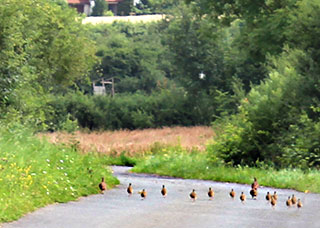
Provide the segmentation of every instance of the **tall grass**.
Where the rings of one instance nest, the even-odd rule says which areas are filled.
[[[118,180],[112,176],[108,166],[108,161],[107,157],[90,154],[81,154],[77,151],[76,146],[71,147],[53,145],[45,140],[35,137],[26,130],[18,130],[11,131],[0,130],[0,222],[7,222],[17,219],[23,215],[38,208],[54,202],[66,202],[71,200],[75,200],[79,197],[99,192],[98,185],[103,175],[106,179],[107,185],[111,187],[118,183]]]
[[[206,146],[205,147],[206,142],[214,136],[214,132],[212,127],[204,126],[197,126],[195,127],[166,127],[157,129],[129,130],[108,131],[100,132],[92,132],[88,133],[79,131],[72,134],[57,132],[44,134],[52,143],[62,143],[79,142],[79,146],[82,151],[87,152],[94,151],[108,155],[119,156],[124,150],[129,156],[143,155],[154,147],[155,144],[170,146],[180,145],[189,150],[196,148],[201,151],[205,150]]]
[[[189,152],[180,147],[169,147],[167,148],[163,148],[155,153],[146,157],[145,160],[139,161],[132,171],[140,173],[152,173],[167,176],[179,177],[189,179],[201,179],[218,181],[223,182],[230,182],[247,184],[251,184],[253,177],[257,177],[261,185],[266,186],[270,186],[280,188],[285,188],[294,189],[300,191],[308,191],[320,193],[320,172],[316,170],[303,171],[298,169],[284,169],[278,170],[271,168],[254,168],[245,166],[231,167],[225,166],[216,159],[216,162],[212,162],[212,156],[209,161],[205,152],[194,151]]]

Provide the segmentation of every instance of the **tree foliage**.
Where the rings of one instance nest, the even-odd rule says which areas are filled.
[[[12,0],[4,0],[0,6],[0,12],[1,16],[0,23],[0,103],[2,108],[6,107],[17,102],[16,108],[23,111],[30,104],[34,105],[37,95],[43,93],[50,91],[60,91],[73,83],[77,80],[84,77],[95,61],[94,55],[95,51],[93,44],[87,37],[86,32],[81,23],[81,19],[74,10],[54,2],[42,0],[28,0],[24,1]],[[30,103],[27,99],[34,99]]]
[[[95,4],[92,10],[92,11],[91,15],[94,16],[103,16],[104,14],[108,9],[108,5],[106,1],[104,0],[95,0]]]
[[[103,78],[109,78],[113,77],[116,79],[115,88],[117,93],[126,92],[131,93],[140,90],[145,91],[149,93],[156,88],[158,81],[163,81],[166,77],[165,68],[161,65],[165,65],[165,59],[162,59],[165,50],[159,38],[156,26],[152,24],[147,25],[143,24],[115,23],[111,25],[106,25],[96,26],[91,29],[92,35],[98,46],[97,56],[100,60],[100,62],[96,67],[96,71],[92,72],[91,76],[92,80]]]
[[[301,0],[296,3],[293,8],[284,15],[287,26],[283,33],[285,45],[279,57],[268,57],[269,61],[268,67],[269,75],[261,84],[253,87],[239,108],[239,113],[231,118],[229,123],[225,125],[225,130],[211,148],[212,151],[218,152],[225,161],[232,164],[248,164],[253,165],[261,161],[281,167],[296,166],[303,168],[307,168],[311,166],[320,167],[319,159],[320,155],[318,146],[319,102],[320,95],[318,87],[320,67],[318,61],[317,36],[318,30],[310,28],[316,28],[318,24],[317,16],[320,12],[320,4],[316,1],[307,1]],[[299,28],[304,31],[300,37],[294,29]]]

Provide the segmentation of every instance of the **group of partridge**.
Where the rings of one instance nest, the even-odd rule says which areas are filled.
[[[292,196],[288,196],[288,198],[285,202],[288,207],[297,206],[295,207],[300,208],[303,206],[301,200],[296,198],[296,197],[293,193]],[[257,179],[258,178],[254,178],[254,182],[251,185],[250,196],[251,194],[252,199],[256,200],[258,195],[258,191],[259,185]],[[278,196],[275,190],[273,195],[269,193],[271,192],[267,192],[267,194],[265,198],[270,203],[273,208],[277,205],[278,197]],[[108,188],[103,177],[101,183],[99,183],[99,189],[101,190],[101,194],[102,193]],[[194,188],[191,193],[189,195],[192,201],[195,201],[197,198],[197,194]],[[208,194],[209,199],[213,199],[215,194],[215,193],[211,187],[210,186],[207,194]],[[130,197],[133,193],[133,188],[131,183],[129,183],[129,185],[126,190]],[[163,185],[161,191],[160,191],[163,197],[167,197],[167,190],[165,186],[166,185]],[[141,196],[144,200],[147,196],[147,192],[144,188],[143,190],[138,192]],[[240,198],[241,202],[245,202],[246,200],[246,196],[243,191],[242,193],[241,191]],[[233,188],[229,193],[230,196],[233,200],[236,196],[236,193]]]

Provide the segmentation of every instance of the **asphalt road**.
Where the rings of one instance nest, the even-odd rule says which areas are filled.
[[[75,202],[51,205],[29,214],[17,221],[3,225],[4,228],[18,227],[25,228],[89,228],[94,227],[109,228],[179,228],[202,228],[206,227],[229,228],[285,228],[289,227],[320,228],[320,194],[307,194],[290,190],[284,190],[260,187],[257,200],[250,199],[249,194],[250,186],[236,184],[197,180],[189,180],[159,177],[155,175],[133,174],[129,173],[127,167],[113,167],[115,176],[119,178],[121,184],[112,190],[107,191],[104,195],[100,194],[82,198]],[[303,208],[299,209],[295,207],[287,208],[285,202],[290,194],[294,194],[303,201]],[[266,191],[272,192],[277,191],[279,198],[274,210],[265,199]],[[133,184],[134,194],[129,198],[125,190],[129,182]],[[215,196],[213,200],[208,200],[207,193],[209,186],[215,190]],[[194,202],[188,197],[192,189],[195,189],[199,198]],[[162,184],[167,186],[168,192],[167,198],[163,198],[160,192]],[[147,198],[143,200],[137,192],[145,188],[148,193]],[[245,203],[241,203],[239,197],[242,190],[246,193],[247,199]],[[231,199],[228,194],[231,188],[234,188],[237,194],[236,199]]]

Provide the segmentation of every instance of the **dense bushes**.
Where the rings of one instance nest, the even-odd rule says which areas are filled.
[[[255,165],[262,162],[267,164],[271,164],[277,167],[289,167],[287,166],[306,168],[311,166],[320,167],[319,158],[320,158],[318,138],[319,132],[318,108],[311,108],[318,103],[317,98],[319,94],[314,93],[312,97],[307,96],[308,92],[314,86],[309,79],[303,75],[311,60],[307,53],[299,50],[287,50],[278,58],[274,60],[274,69],[270,71],[270,76],[258,86],[253,87],[239,107],[239,113],[229,118],[223,126],[221,133],[210,147],[211,153],[215,155],[218,151],[219,156],[227,163],[234,165],[241,164]]]
[[[60,122],[62,120],[77,120],[81,128],[96,129],[127,129],[146,128],[166,126],[181,125],[188,126],[192,125],[205,124],[209,125],[213,119],[214,111],[213,105],[214,99],[202,97],[200,98],[187,96],[182,89],[176,89],[166,90],[155,91],[150,96],[143,93],[127,94],[118,94],[113,98],[109,96],[94,96],[84,95],[80,93],[55,97],[49,103],[50,109],[55,111],[48,113],[47,120],[47,124],[50,130],[56,130],[65,128]],[[201,102],[204,98],[207,102]],[[196,99],[200,99],[199,103]],[[211,101],[211,105],[207,104]]]

